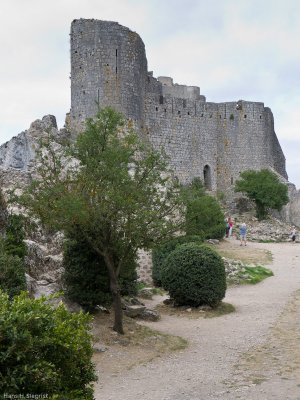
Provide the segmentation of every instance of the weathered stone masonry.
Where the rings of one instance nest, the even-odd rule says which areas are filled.
[[[170,164],[179,180],[184,183],[190,182],[194,176],[203,179],[208,189],[226,191],[232,188],[241,171],[248,169],[271,168],[287,179],[284,156],[274,130],[273,112],[262,103],[245,101],[218,103],[206,102],[206,98],[200,94],[199,87],[173,84],[173,80],[168,77],[155,78],[147,70],[147,62],[144,45],[138,34],[114,22],[81,19],[73,21],[71,29],[71,125],[74,131],[79,130],[84,120],[95,115],[99,107],[110,105],[122,112],[127,118],[131,119],[142,137],[146,137],[157,150],[163,147],[170,159]]]

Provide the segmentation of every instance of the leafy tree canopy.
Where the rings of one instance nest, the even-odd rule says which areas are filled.
[[[123,334],[121,301],[118,280],[120,271],[128,259],[136,255],[138,248],[148,248],[177,231],[180,227],[183,206],[178,185],[172,178],[167,166],[167,160],[140,141],[137,135],[124,121],[123,116],[111,108],[105,108],[98,113],[95,119],[88,119],[85,131],[79,135],[75,143],[67,147],[60,147],[49,137],[39,153],[40,166],[38,170],[39,176],[18,201],[22,204],[34,215],[51,228],[63,231],[70,238],[74,229],[79,230],[82,236],[90,245],[94,252],[104,259],[110,278],[110,287],[113,297],[115,312],[115,320],[114,329]]]
[[[203,184],[199,178],[194,178],[190,185],[183,187],[183,196],[186,206],[186,235],[199,235],[205,239],[214,238],[220,239],[224,237],[225,228],[224,219],[224,214],[216,198],[206,194]]]
[[[26,246],[24,242],[25,237],[23,224],[21,216],[8,213],[6,203],[1,188],[0,189],[0,289],[8,293],[11,298],[26,289],[25,266],[24,260],[26,253]]]
[[[240,192],[245,193],[247,197],[254,201],[256,206],[256,213],[259,220],[265,219],[268,214],[268,207],[280,211],[284,205],[287,204],[289,200],[288,195],[288,189],[286,184],[281,183],[276,174],[267,169],[263,169],[259,171],[249,170],[240,173],[241,179],[236,181],[235,188],[235,192]]]

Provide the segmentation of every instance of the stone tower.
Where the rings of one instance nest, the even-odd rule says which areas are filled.
[[[112,106],[130,118],[137,121],[142,120],[145,91],[145,82],[147,74],[147,63],[144,45],[139,35],[122,26],[117,23],[90,19],[81,19],[72,21],[71,30],[71,126],[76,129],[86,118],[95,115],[99,107]]]

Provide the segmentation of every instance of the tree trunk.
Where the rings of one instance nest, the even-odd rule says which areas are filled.
[[[108,254],[105,254],[104,257],[108,270],[110,279],[110,289],[112,294],[113,300],[114,314],[114,323],[113,330],[121,334],[124,334],[123,325],[123,316],[121,299],[120,288],[118,283],[118,279],[112,257]]]

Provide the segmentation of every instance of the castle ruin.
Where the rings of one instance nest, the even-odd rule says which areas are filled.
[[[188,183],[195,177],[200,177],[209,191],[231,191],[242,170],[270,168],[286,179],[285,158],[275,133],[273,115],[270,109],[260,102],[237,101],[218,103],[207,102],[205,96],[201,95],[199,87],[174,84],[172,78],[166,77],[155,78],[148,70],[144,44],[138,34],[115,22],[103,21],[91,19],[81,19],[72,21],[71,32],[71,126],[74,131],[79,131],[85,119],[95,115],[99,107],[112,106],[124,114],[126,118],[131,119],[138,133],[150,142],[155,149],[163,148],[168,156],[174,173],[182,183]]]
[[[168,156],[174,173],[182,183],[188,183],[195,177],[200,177],[205,184],[206,188],[214,192],[221,191],[231,194],[241,171],[252,169],[270,168],[281,176],[283,181],[288,183],[290,202],[284,209],[284,221],[300,226],[300,193],[293,184],[287,182],[284,156],[274,130],[274,122],[271,110],[259,102],[238,101],[219,103],[206,102],[206,98],[200,94],[199,87],[174,84],[172,79],[168,77],[155,78],[148,70],[144,44],[138,34],[114,22],[81,19],[73,21],[71,29],[71,112],[67,119],[67,127],[75,134],[80,131],[87,117],[94,117],[100,107],[111,106],[123,113],[132,123],[142,138],[150,142],[155,149],[159,150],[163,147]],[[30,127],[0,146],[0,182],[5,194],[16,185],[23,187],[29,184],[36,175],[36,152],[40,139],[47,136],[49,131],[58,141],[71,133],[65,128],[58,130],[55,117],[48,115],[33,122]],[[42,232],[26,241],[28,251],[27,262],[27,281],[29,289],[36,296],[53,293],[60,289],[60,278],[62,270],[62,238],[58,236],[50,237]],[[139,275],[146,281],[150,274],[149,254],[141,254]]]

